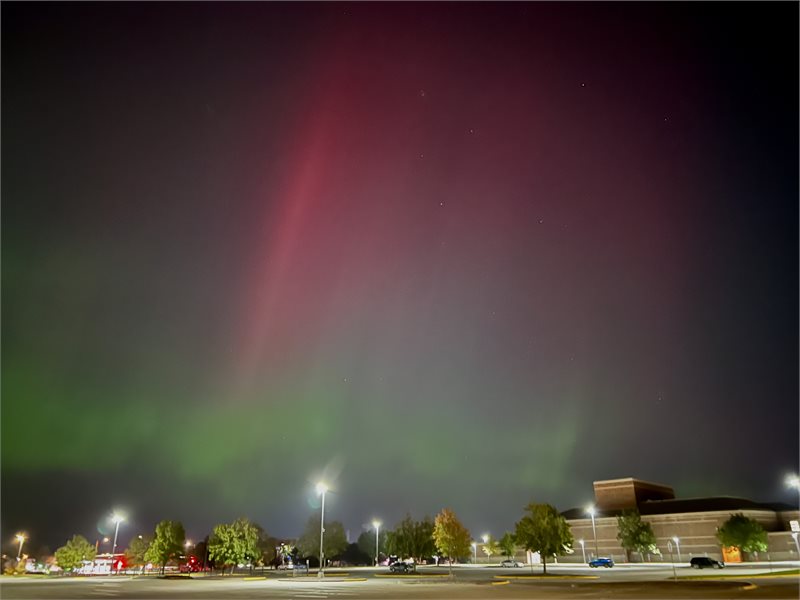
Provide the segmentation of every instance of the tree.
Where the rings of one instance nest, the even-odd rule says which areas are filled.
[[[722,526],[718,528],[716,536],[721,543],[725,546],[739,548],[741,552],[750,553],[754,553],[767,550],[767,533],[759,523],[753,519],[746,517],[742,513],[738,513],[731,516]]]
[[[498,542],[499,547],[503,555],[512,558],[516,555],[517,551],[517,547],[516,540],[514,534],[510,532],[506,532]]]
[[[532,503],[525,508],[529,514],[523,517],[516,525],[516,542],[527,550],[533,552],[538,552],[542,557],[544,573],[546,574],[546,557],[554,556],[566,549],[571,549],[573,538],[569,525],[564,517],[560,515],[554,507],[548,504],[539,504]]]
[[[361,551],[372,558],[373,560],[376,555],[376,536],[374,530],[366,530],[361,533],[357,541],[358,546]],[[388,551],[387,540],[387,531],[383,530],[379,530],[378,539],[379,545],[379,549],[383,555]]]
[[[261,560],[263,552],[260,546],[260,537],[264,534],[263,529],[242,517],[229,524],[220,524],[214,527],[212,535],[208,542],[208,556],[216,565],[223,567],[223,572],[226,567],[230,566],[232,575],[237,564],[246,563],[252,565]]]
[[[231,525],[235,535],[241,545],[244,558],[243,562],[252,565],[261,559],[261,551],[259,547],[259,541],[260,533],[263,533],[263,529],[253,524],[247,519],[242,517],[235,520]]]
[[[371,565],[374,559],[374,555],[371,555],[363,551],[357,543],[352,543],[347,545],[346,549],[343,552],[336,556],[344,565],[357,566]]]
[[[128,547],[125,551],[125,555],[128,562],[133,565],[144,566],[147,562],[145,557],[151,542],[149,537],[136,536],[130,543]]]
[[[450,573],[452,574],[452,558],[457,558],[469,555],[470,551],[471,539],[470,533],[460,522],[452,510],[445,508],[436,517],[434,523],[433,537],[436,547],[441,554],[448,557],[448,561]]]
[[[67,571],[71,570],[82,565],[83,561],[90,561],[94,560],[96,553],[96,547],[80,535],[74,535],[65,545],[55,551],[55,555],[58,566]]]
[[[491,558],[492,555],[499,554],[502,550],[498,541],[493,538],[489,536],[486,541],[481,548],[483,552],[487,557],[487,558]]]
[[[621,515],[617,517],[617,521],[618,529],[617,538],[625,551],[628,562],[630,562],[630,553],[633,551],[638,552],[643,555],[647,552],[653,553],[656,548],[656,537],[649,523],[643,521],[637,509],[624,510]]]
[[[185,540],[185,533],[183,525],[177,521],[163,520],[156,526],[153,540],[150,544],[144,556],[145,560],[161,566],[162,574],[168,561],[179,558],[182,553]]]
[[[214,527],[208,543],[208,550],[209,558],[214,562],[215,566],[222,567],[223,573],[226,567],[231,566],[231,574],[237,564],[244,562],[245,556],[244,546],[239,539],[236,531],[232,525],[224,524],[219,524]]]
[[[436,553],[433,537],[434,524],[428,516],[420,521],[414,521],[408,514],[404,519],[396,526],[394,530],[386,533],[386,542],[384,547],[387,553],[396,555],[402,558],[412,558],[418,562],[423,558],[431,556]]]
[[[259,559],[257,562],[263,566],[269,565],[276,566],[279,562],[278,548],[281,542],[278,538],[273,537],[267,534],[260,526],[256,525],[259,534],[258,543]]]
[[[282,566],[287,564],[289,562],[293,562],[293,556],[296,556],[297,550],[291,543],[281,542],[277,549],[278,558],[280,559],[280,563]]]
[[[346,549],[348,545],[344,528],[342,523],[338,521],[325,522],[325,529],[323,541],[324,545],[323,552],[325,558],[331,558],[340,554]],[[320,523],[318,518],[311,516],[308,521],[306,528],[303,534],[296,544],[302,554],[306,557],[314,556],[319,558],[320,539]]]

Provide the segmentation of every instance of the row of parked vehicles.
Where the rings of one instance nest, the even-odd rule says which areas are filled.
[[[690,566],[697,569],[708,568],[724,568],[724,563],[720,561],[707,557],[698,557],[700,556],[691,558],[690,562]],[[614,562],[613,559],[606,557],[599,557],[592,560],[588,563],[591,568],[596,568],[601,567],[610,568],[614,566]]]
[[[697,569],[708,568],[724,568],[724,563],[709,557],[693,557],[690,561],[690,566]],[[390,573],[410,573],[416,571],[416,564],[398,560],[389,564]],[[588,565],[592,568],[597,568],[601,567],[608,568],[612,568],[615,564],[612,558],[606,557],[600,557],[589,560]],[[499,565],[504,568],[518,568],[522,567],[522,563],[512,559],[505,559]]]

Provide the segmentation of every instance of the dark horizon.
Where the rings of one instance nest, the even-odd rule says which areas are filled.
[[[450,506],[474,535],[511,530],[528,502],[548,502],[563,510],[590,503],[595,480],[632,477],[671,485],[679,497],[730,495],[762,502],[797,503],[783,478],[798,467],[798,5],[794,3],[390,3],[2,3],[3,156],[2,285],[2,547],[21,529],[53,549],[75,532],[95,541],[115,508],[131,516],[119,535],[124,542],[167,518],[182,520],[189,537],[207,533],[214,524],[246,516],[277,537],[297,536],[317,506],[312,484],[324,477],[335,490],[326,501],[326,517],[344,522],[353,539],[374,517],[391,527],[408,512],[419,518]]]

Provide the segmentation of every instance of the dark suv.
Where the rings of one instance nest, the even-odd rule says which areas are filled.
[[[724,563],[708,557],[693,557],[690,561],[690,567],[700,569],[705,568],[718,568],[720,569],[724,567]]]
[[[390,565],[389,570],[393,573],[413,573],[415,570],[415,565],[411,564],[401,561],[397,561]]]

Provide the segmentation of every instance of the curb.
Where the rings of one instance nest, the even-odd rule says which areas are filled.
[[[413,578],[417,579],[434,578],[447,578],[451,576],[448,574],[387,574],[377,573],[372,576],[378,578]]]
[[[587,579],[595,580],[599,578],[598,576],[590,575],[513,575],[494,575],[494,578],[504,580],[509,580],[513,579],[518,580],[544,581],[557,580],[574,580]]]

